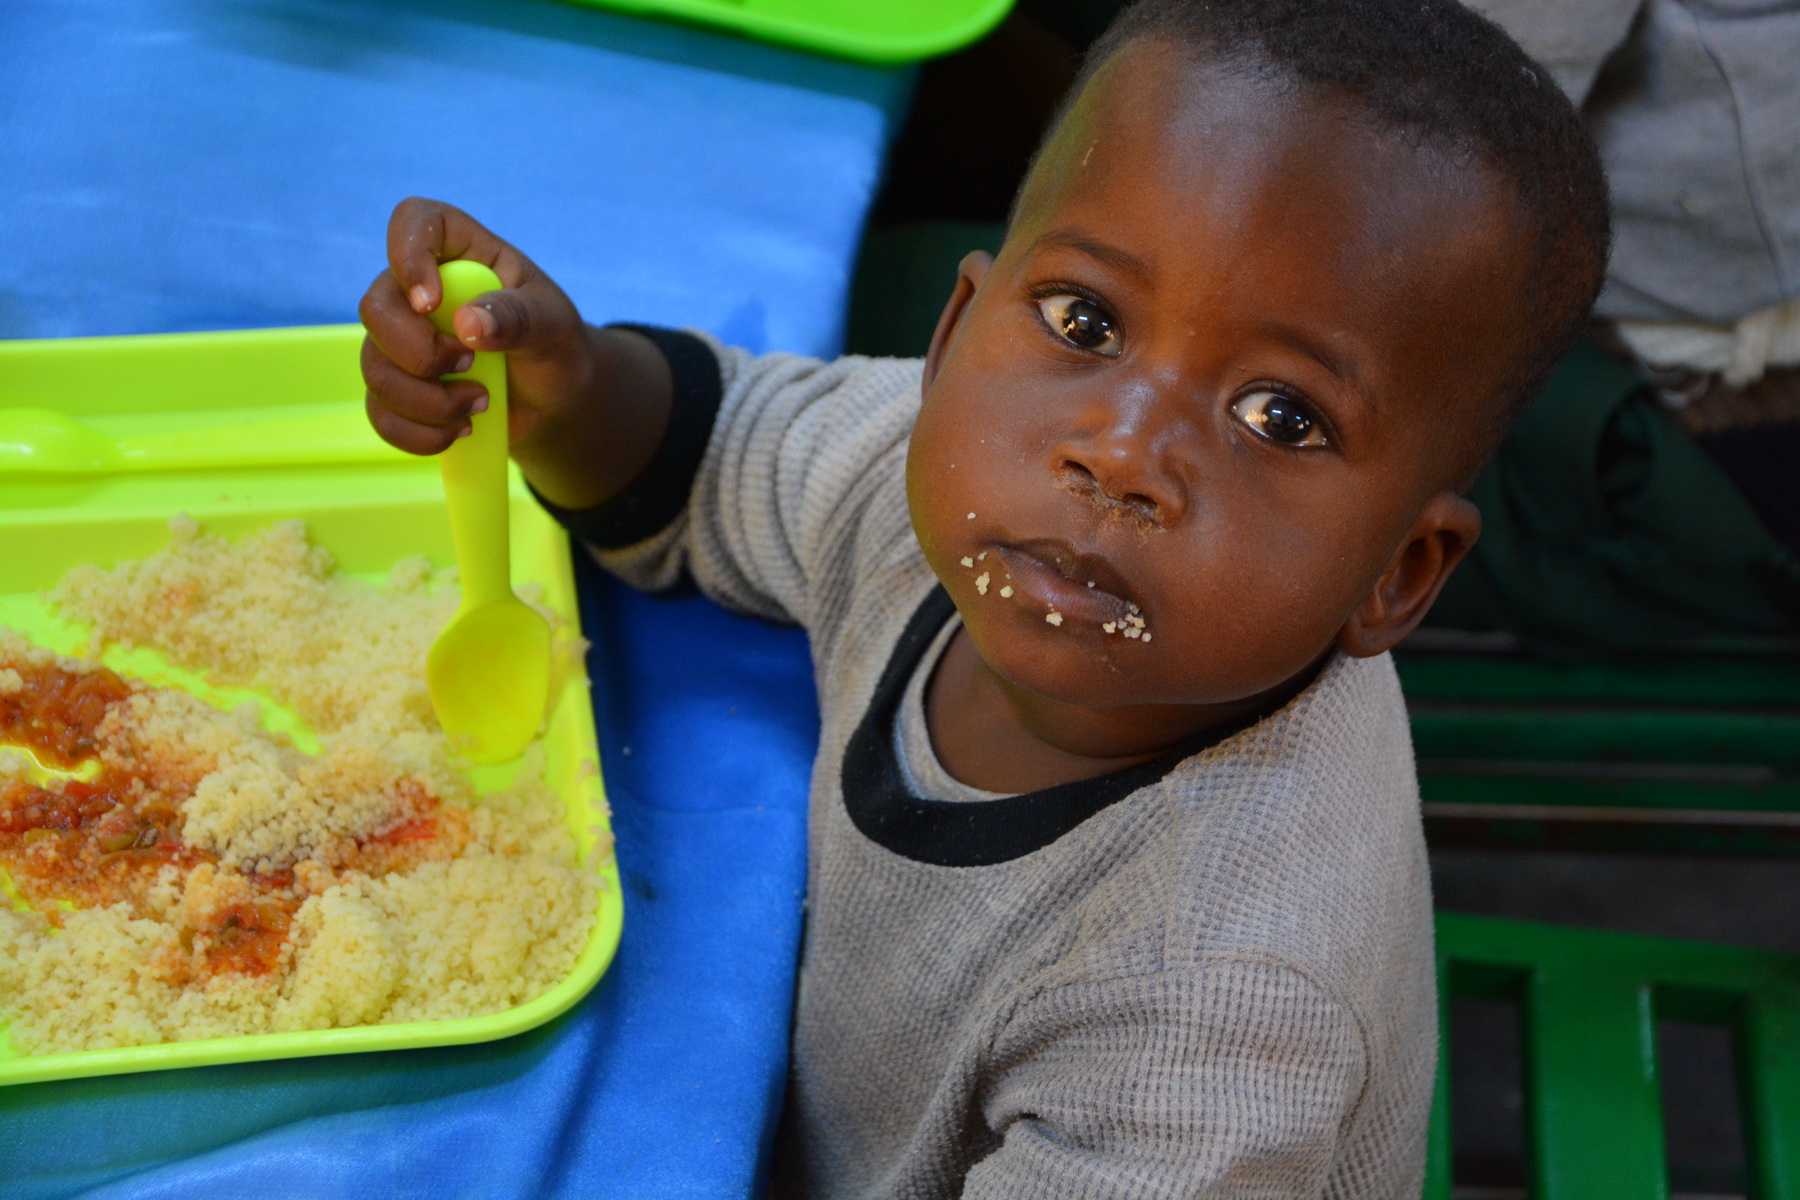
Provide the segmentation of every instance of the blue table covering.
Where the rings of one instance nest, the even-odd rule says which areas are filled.
[[[528,249],[590,317],[699,325],[752,348],[834,353],[854,244],[905,84],[902,77],[703,33],[530,0],[11,0],[0,6],[0,157],[8,176],[0,194],[0,337],[67,336],[350,321],[362,289],[381,264],[385,214],[406,193],[458,202]],[[628,915],[617,959],[594,993],[563,1019],[518,1038],[473,1047],[251,1064],[0,1089],[0,1197],[712,1197],[755,1193],[779,1101],[803,886],[805,789],[818,724],[803,635],[725,614],[700,597],[639,597],[581,566],[582,602]]]

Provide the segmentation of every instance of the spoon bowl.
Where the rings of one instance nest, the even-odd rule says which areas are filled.
[[[52,409],[33,407],[0,408],[0,473],[17,472],[80,474],[106,472],[118,469],[123,458],[115,440],[68,414]]]
[[[427,685],[438,719],[455,749],[475,763],[505,762],[517,756],[536,734],[543,718],[550,679],[551,637],[543,616],[516,599],[506,599],[462,610],[429,649],[426,668]]]

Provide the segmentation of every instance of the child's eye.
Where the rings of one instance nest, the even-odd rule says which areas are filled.
[[[1115,356],[1120,353],[1120,336],[1113,318],[1097,304],[1081,296],[1059,293],[1038,299],[1039,312],[1052,330],[1073,345],[1106,356]]]
[[[1284,445],[1304,447],[1323,446],[1327,440],[1320,424],[1297,400],[1278,392],[1259,390],[1240,398],[1232,406],[1232,412],[1261,436]]]

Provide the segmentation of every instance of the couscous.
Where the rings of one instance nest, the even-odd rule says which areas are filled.
[[[265,728],[254,704],[222,712],[184,691],[125,678],[89,659],[61,657],[0,629],[0,865],[15,895],[0,907],[0,1013],[15,1053],[34,1054],[230,1035],[457,1017],[502,1010],[533,998],[566,977],[589,934],[599,876],[578,860],[561,803],[548,791],[535,745],[513,788],[477,798],[453,761],[422,684],[425,650],[456,604],[455,589],[420,560],[399,565],[381,586],[342,576],[296,521],[230,543],[178,519],[168,549],[110,570],[74,569],[49,595],[64,615],[92,627],[95,642],[145,646],[216,684],[251,686],[297,715],[319,740],[315,753]]]

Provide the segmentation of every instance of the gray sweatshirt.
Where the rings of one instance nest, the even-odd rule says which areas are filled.
[[[1110,776],[1021,795],[916,796],[911,780],[947,779],[926,744],[895,754],[903,700],[932,662],[955,611],[925,563],[908,520],[901,469],[920,394],[918,361],[754,356],[687,335],[651,331],[670,358],[677,385],[676,415],[664,448],[631,493],[593,511],[557,514],[622,578],[646,589],[672,585],[684,571],[724,605],[808,629],[824,721],[812,782],[807,923],[794,1022],[790,1086],[777,1155],[778,1199],[881,1197],[1417,1197],[1435,1062],[1436,1007],[1428,882],[1406,714],[1390,661],[1336,658],[1289,704],[1261,721]]]

